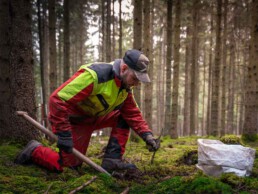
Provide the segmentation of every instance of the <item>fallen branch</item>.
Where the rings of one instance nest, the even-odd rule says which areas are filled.
[[[69,194],[73,194],[82,189],[93,182],[94,181],[96,181],[94,180],[98,177],[97,176],[93,176],[95,177],[91,177],[93,178],[82,185],[78,187],[69,193]]]
[[[128,187],[120,194],[128,194],[129,192],[130,187]]]

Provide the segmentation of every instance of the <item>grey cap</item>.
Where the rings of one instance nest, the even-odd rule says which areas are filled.
[[[126,51],[126,52],[123,58],[124,62],[133,70],[134,70],[136,76],[140,81],[145,82],[150,82],[150,79],[147,72],[148,70],[149,60],[142,52],[138,50],[137,50],[134,49]]]

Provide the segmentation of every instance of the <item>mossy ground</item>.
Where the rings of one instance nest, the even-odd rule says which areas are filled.
[[[11,142],[5,142],[0,144],[0,193],[43,193],[47,191],[50,193],[68,193],[89,180],[94,176],[98,176],[95,181],[76,193],[121,193],[126,187],[130,187],[130,193],[161,193],[175,193],[182,194],[189,193],[193,194],[208,193],[258,193],[258,142],[245,143],[245,146],[256,148],[256,157],[251,177],[238,177],[232,174],[224,174],[220,177],[208,177],[195,167],[198,159],[197,154],[197,137],[193,137],[174,139],[167,137],[162,137],[162,148],[156,153],[153,164],[150,164],[152,153],[148,152],[143,141],[136,143],[129,141],[127,145],[127,150],[125,154],[125,159],[136,164],[142,173],[140,177],[128,180],[120,180],[97,172],[89,166],[85,164],[77,171],[66,168],[63,173],[53,173],[34,165],[23,166],[14,164],[13,161],[17,153],[22,149],[22,145]],[[92,138],[87,154],[93,161],[100,165],[103,150],[107,142],[107,138],[98,138]],[[224,138],[223,141],[237,141],[231,135],[229,140]],[[51,147],[55,150],[55,144]]]

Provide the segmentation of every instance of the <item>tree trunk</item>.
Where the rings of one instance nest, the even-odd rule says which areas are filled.
[[[258,2],[257,0],[253,0],[252,3],[251,20],[252,18],[251,25],[251,42],[250,40],[251,45],[248,72],[247,82],[246,91],[245,112],[245,119],[244,123],[243,134],[250,137],[252,136],[256,136],[257,138],[257,134],[258,118],[257,120],[258,112],[258,82],[257,78],[258,64],[257,65],[258,57]]]
[[[190,135],[196,135],[196,133],[198,129],[198,86],[199,82],[198,77],[199,72],[198,57],[198,36],[198,14],[199,4],[199,0],[195,0],[193,3],[193,19],[192,48],[192,58],[191,77],[191,86],[190,115]]]
[[[46,85],[47,87],[45,76],[46,78],[47,66],[45,60],[45,48],[44,33],[45,35],[44,28],[44,18],[42,17],[41,10],[41,1],[39,0],[37,0],[37,5],[38,13],[37,11],[38,20],[38,24],[39,42],[40,62],[40,69],[41,87],[41,122],[45,127],[46,125],[46,117],[47,98]]]
[[[157,69],[157,86],[158,96],[156,100],[157,108],[158,121],[157,124],[160,129],[164,128],[164,120],[165,116],[164,115],[165,111],[164,101],[165,97],[164,93],[165,73],[165,66],[159,66]],[[166,55],[164,50],[165,50],[166,34],[165,29],[167,29],[163,27],[160,32],[160,39],[158,42],[158,52],[157,57],[158,55],[157,61],[161,62],[159,63],[161,64],[165,64],[166,56],[164,55]],[[162,15],[160,19],[162,22],[164,27],[165,25],[166,27],[166,18]]]
[[[228,0],[224,0],[224,4],[223,21],[224,25],[223,36],[223,49],[222,53],[223,57],[222,62],[223,66],[222,67],[222,77],[221,81],[222,81],[221,85],[222,89],[221,96],[221,136],[225,135],[226,133],[226,86],[227,60],[227,14],[228,10],[227,8],[228,4]]]
[[[65,81],[69,79],[70,75],[70,25],[69,27],[70,19],[70,14],[69,0],[64,0],[64,62],[64,67],[63,81]]]
[[[42,9],[43,7],[42,14],[42,41],[44,41],[43,54],[43,69],[45,78],[44,80],[45,90],[45,94],[46,103],[47,105],[48,103],[48,98],[50,93],[49,88],[49,79],[45,79],[49,77],[49,30],[48,26],[49,26],[47,14],[47,10],[48,2],[46,1],[42,1]],[[46,111],[47,113],[48,106],[46,105]]]
[[[172,109],[171,106],[171,74],[172,50],[172,14],[173,2],[172,0],[168,0],[167,3],[167,45],[166,64],[166,81],[165,106],[165,118],[164,131],[164,135],[169,135],[169,131],[171,128]]]
[[[244,65],[241,72],[241,76],[243,77],[240,88],[241,89],[240,94],[240,104],[239,102],[240,107],[239,124],[238,123],[239,129],[239,135],[242,135],[243,133],[244,118],[245,116],[244,112],[245,110],[245,86],[248,84],[246,83],[248,72],[246,70],[248,66],[248,54],[249,50],[245,49],[244,55],[243,58]],[[248,44],[248,42],[244,44],[247,46]],[[247,34],[246,37],[248,36],[248,33],[245,34]]]
[[[173,83],[172,102],[172,115],[171,122],[170,137],[173,138],[177,138],[178,136],[177,130],[178,128],[178,116],[179,112],[178,109],[179,105],[178,101],[179,91],[179,74],[180,54],[180,31],[181,23],[180,25],[181,15],[181,2],[180,0],[176,0],[175,7],[175,15],[176,13],[175,20],[175,24],[174,29],[175,27],[174,42],[174,56],[173,75]]]
[[[49,0],[49,6],[48,4],[49,14],[49,44],[50,62],[49,77],[50,89],[50,93],[52,93],[57,87],[57,75],[56,56],[56,21],[55,4],[55,0]]]
[[[212,85],[212,81],[213,73],[212,75],[213,69],[213,62],[212,64],[213,59],[212,55],[213,51],[213,37],[212,39],[213,33],[213,27],[214,29],[213,22],[213,6],[211,6],[211,12],[210,16],[211,24],[210,31],[209,48],[209,67],[208,84],[208,91],[207,108],[207,118],[206,131],[207,135],[210,135],[211,133],[211,103]]]
[[[16,111],[20,110],[28,112],[29,115],[35,118],[36,111],[35,98],[35,84],[34,79],[32,43],[31,20],[31,2],[23,0],[18,1],[4,0],[0,4],[0,34],[1,32],[0,41],[0,103],[0,135],[2,139],[11,139],[19,141],[26,141],[38,137],[38,133],[31,124],[30,124],[23,119],[16,115]]]
[[[111,45],[112,49],[112,53],[111,57],[112,59],[116,59],[116,57],[117,59],[115,50],[116,46],[116,43],[115,45],[116,41],[115,39],[116,33],[116,27],[117,29],[115,18],[115,0],[112,0],[112,20],[111,18],[112,26],[112,41]],[[119,55],[120,58],[123,55]]]
[[[102,43],[100,47],[100,51],[101,57],[100,56],[101,61],[106,61],[106,56],[105,54],[106,50],[105,52],[106,45],[105,47],[106,43],[106,32],[105,34],[106,24],[105,9],[105,1],[103,0],[101,2],[101,31],[102,37],[100,37],[101,39],[101,43]]]
[[[64,57],[63,59],[63,39],[64,41],[63,34],[63,30],[62,32],[63,24],[62,26],[63,21],[60,17],[59,19],[58,26],[58,81],[57,85],[61,85],[63,78],[63,63],[64,65],[63,61]]]
[[[122,28],[123,30],[122,25],[122,0],[119,0],[119,56],[121,57],[123,56],[122,49],[122,41],[123,37]]]
[[[134,13],[133,34],[133,48],[141,51],[142,49],[142,1],[140,0],[134,0]],[[141,85],[140,85],[134,88],[134,96],[137,103],[139,107],[141,107],[141,103],[140,105],[141,99]]]
[[[217,20],[216,31],[216,38],[215,57],[214,68],[213,75],[212,88],[211,107],[211,135],[216,136],[220,135],[219,134],[219,100],[219,92],[220,88],[219,83],[220,73],[220,69],[221,45],[221,15],[222,0],[217,0],[217,17],[216,22]]]
[[[232,37],[231,39],[230,56],[229,74],[228,75],[229,79],[228,88],[229,86],[228,95],[228,107],[227,124],[227,133],[229,134],[233,134],[233,129],[234,111],[234,90],[233,92],[234,86],[234,78],[235,54],[235,50],[234,41]]]
[[[78,44],[79,56],[79,64],[77,64],[77,67],[84,64],[85,63],[84,59],[85,51],[85,44],[86,38],[85,36],[86,30],[84,18],[84,13],[88,10],[85,10],[84,6],[87,2],[87,0],[82,0],[80,1],[79,2],[79,23],[78,21],[79,27],[79,36],[77,46]]]
[[[186,38],[185,59],[185,81],[184,104],[184,113],[183,136],[188,136],[190,133],[190,66],[191,68],[190,59],[191,52],[190,47],[190,37],[189,39],[191,32],[190,25],[187,26],[186,34]]]
[[[111,0],[107,0],[107,11],[106,9],[107,15],[107,19],[106,34],[106,60],[107,62],[111,62],[112,58],[111,60],[111,47],[112,49],[111,44]]]
[[[167,40],[167,30],[168,30],[165,26],[167,26],[167,18],[165,17],[164,16],[162,20],[164,24],[164,26],[162,32],[161,49],[161,64],[166,64],[163,68],[159,68],[161,69],[160,87],[160,108],[160,114],[161,118],[160,118],[162,126],[162,128],[166,129],[165,128],[166,110],[166,100],[167,96],[165,92],[166,90],[166,80],[167,82],[166,75],[166,68],[168,63],[167,62],[167,54],[166,50]],[[163,130],[164,132],[166,131],[164,130]],[[171,24],[172,26],[172,23]],[[165,41],[162,41],[163,40]],[[165,136],[165,133],[164,134]]]
[[[145,38],[143,50],[145,55],[149,58],[150,62],[151,65],[149,66],[148,73],[150,77],[151,80],[152,78],[152,72],[153,66],[151,54],[152,50],[151,31],[150,11],[151,12],[150,0],[144,0],[144,7],[143,11],[144,15],[144,36]],[[145,106],[144,107],[144,112],[145,118],[149,126],[152,127],[152,84],[150,83],[145,83],[144,86],[145,95],[144,102]]]
[[[203,89],[202,104],[202,121],[201,134],[199,135],[204,136],[205,134],[205,108],[206,106],[205,99],[206,91],[205,93],[206,85],[206,68],[207,64],[206,60],[207,56],[206,58],[207,53],[206,50],[206,46],[204,43],[203,52]]]

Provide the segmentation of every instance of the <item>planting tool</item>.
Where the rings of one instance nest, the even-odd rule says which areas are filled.
[[[37,128],[42,132],[48,136],[55,141],[59,140],[58,139],[58,137],[53,133],[49,130],[47,129],[35,120],[29,116],[27,112],[21,111],[17,111],[17,115],[18,115],[23,117]],[[111,176],[107,171],[100,166],[95,163],[92,161],[87,157],[77,150],[78,149],[73,148],[72,151],[73,154],[82,161],[84,162],[98,171],[106,174],[110,176]]]
[[[160,139],[162,135],[163,129],[162,127],[159,137],[156,139],[156,143],[157,141],[160,145]],[[153,164],[155,155],[157,150],[153,152],[153,155],[152,155],[150,164]]]

